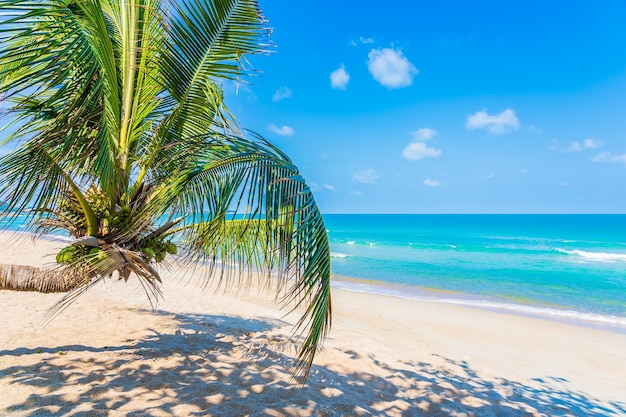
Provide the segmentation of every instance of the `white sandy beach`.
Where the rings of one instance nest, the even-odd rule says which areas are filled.
[[[174,271],[163,274],[163,299],[154,313],[136,279],[127,283],[109,281],[94,288],[44,328],[40,323],[45,313],[62,295],[0,291],[0,416],[71,415],[226,416],[255,415],[286,416],[385,415],[402,416],[626,416],[626,335],[556,322],[437,303],[429,303],[340,290],[333,291],[333,327],[304,387],[290,383],[291,346],[286,342],[298,315],[283,316],[271,296],[252,291],[236,295],[201,291]],[[16,243],[13,235],[0,233],[0,263],[43,265],[42,254],[54,254],[62,242],[21,240]]]

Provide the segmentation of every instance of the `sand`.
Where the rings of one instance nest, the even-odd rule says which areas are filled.
[[[46,311],[61,295],[0,291],[0,416],[68,415],[73,416],[171,416],[329,416],[342,415],[445,416],[626,416],[626,334],[563,323],[438,303],[432,303],[340,290],[333,290],[334,320],[332,330],[316,360],[305,387],[292,383],[290,369],[294,348],[288,341],[298,314],[284,316],[270,295],[253,291],[236,294],[201,290],[176,271],[164,273],[163,298],[154,312],[137,282],[108,281],[91,290],[45,327],[40,323]],[[4,232],[0,236],[0,263],[40,265],[51,260],[40,255],[54,254],[63,242],[16,240]]]

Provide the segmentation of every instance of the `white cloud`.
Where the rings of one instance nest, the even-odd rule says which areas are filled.
[[[357,46],[361,44],[365,45],[374,43],[374,39],[367,37],[360,36],[358,40],[352,40],[351,43],[352,46]]]
[[[313,182],[309,184],[310,189],[314,192],[322,190],[329,190],[335,192],[336,190],[334,186],[329,184],[324,184],[320,185],[316,183]]]
[[[363,183],[367,183],[371,184],[376,183],[379,178],[379,176],[374,169],[368,169],[367,170],[358,172],[353,175],[352,178],[354,180]]]
[[[618,155],[611,154],[610,152],[603,152],[594,157],[591,158],[591,161],[595,163],[622,163],[626,164],[626,154]]]
[[[409,160],[419,160],[432,157],[437,157],[442,154],[441,150],[429,147],[423,142],[413,142],[405,147],[401,156]]]
[[[421,128],[416,131],[412,132],[411,133],[415,141],[427,141],[431,139],[437,135],[437,131],[433,129],[429,128]]]
[[[367,62],[368,68],[374,79],[382,85],[391,89],[406,87],[412,84],[414,76],[418,74],[418,71],[412,63],[403,55],[402,51],[389,48],[374,49],[369,52]]]
[[[442,183],[438,181],[430,179],[427,179],[423,181],[424,185],[431,187],[437,187],[442,185]]]
[[[581,142],[575,141],[571,143],[568,147],[562,149],[562,152],[578,152],[592,149],[596,149],[602,146],[602,142],[598,140],[589,138]]]
[[[518,171],[523,174],[527,174],[531,171],[530,170],[523,168]]]
[[[330,73],[330,77],[331,83],[331,88],[335,89],[346,90],[348,84],[350,79],[350,76],[345,69],[345,65],[341,64],[340,68]]]
[[[487,179],[491,179],[495,178],[496,174],[495,173],[491,173],[487,175],[486,178]]]
[[[276,102],[280,101],[284,99],[287,99],[292,97],[292,90],[287,87],[281,87],[274,93],[273,97],[273,101]]]
[[[507,109],[496,115],[489,115],[485,109],[484,109],[476,113],[467,117],[466,124],[466,128],[470,130],[485,128],[490,132],[497,135],[519,129],[520,125],[519,121],[515,113],[512,109]]]
[[[285,125],[286,126],[279,127],[273,124],[269,124],[271,125],[268,125],[268,129],[274,133],[281,136],[292,136],[296,133],[294,129],[290,127]]]
[[[442,151],[433,147],[429,147],[425,142],[431,139],[437,135],[437,131],[430,128],[421,128],[416,131],[410,132],[413,137],[414,141],[405,147],[401,156],[409,160],[418,160],[437,157],[442,154]]]
[[[359,196],[364,194],[360,191],[350,191],[350,194],[353,195],[357,195]]]

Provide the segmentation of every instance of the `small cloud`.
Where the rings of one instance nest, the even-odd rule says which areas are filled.
[[[535,126],[533,125],[529,125],[527,128],[527,129],[530,133],[539,135],[543,133],[543,131]]]
[[[360,36],[358,40],[353,40],[350,42],[352,46],[365,45],[374,43],[374,39],[367,37]]]
[[[287,99],[292,97],[292,90],[287,87],[281,87],[274,93],[273,97],[273,101],[276,102],[280,101],[284,99]]]
[[[437,135],[437,131],[433,129],[429,128],[421,128],[416,131],[412,132],[411,133],[415,141],[427,141],[431,139]]]
[[[437,134],[436,130],[429,128],[421,128],[416,131],[409,133],[414,137],[414,141],[405,147],[402,153],[402,157],[411,160],[418,160],[437,157],[441,155],[442,151],[433,147],[428,147],[424,142],[429,140],[436,136]]]
[[[345,69],[344,64],[341,64],[340,68],[330,73],[330,77],[331,83],[331,88],[335,89],[346,90],[350,79],[350,76]]]
[[[316,183],[313,182],[309,184],[310,189],[314,192],[320,191],[323,190],[329,190],[335,192],[336,190],[334,186],[329,184],[324,184],[320,185]]]
[[[349,193],[352,195],[356,195],[359,196],[364,194],[360,191],[350,191]]]
[[[576,141],[572,142],[569,146],[561,150],[563,152],[579,152],[587,150],[596,149],[602,146],[602,142],[598,140],[589,138],[581,142]]]
[[[609,152],[603,152],[594,157],[591,158],[591,161],[595,163],[621,163],[626,164],[626,154],[619,155],[615,155]]]
[[[352,178],[354,180],[363,183],[367,183],[371,184],[376,183],[379,178],[379,176],[374,169],[368,169],[367,170],[358,172],[353,175]]]
[[[432,158],[440,156],[443,152],[441,150],[429,147],[423,142],[413,142],[405,147],[402,153],[402,157],[409,160],[419,160],[427,158]]]
[[[286,126],[279,127],[273,124],[267,125],[269,130],[274,133],[281,136],[293,136],[295,133],[294,129],[290,127],[285,125]]]
[[[519,129],[520,125],[519,121],[515,113],[512,109],[507,109],[496,115],[489,115],[485,109],[467,117],[466,124],[467,129],[472,130],[485,128],[490,132],[496,135],[510,132]]]
[[[437,187],[442,185],[442,183],[438,181],[430,179],[427,179],[423,182],[425,186],[432,187]]]
[[[368,68],[374,79],[382,85],[391,89],[406,87],[412,84],[414,76],[418,74],[418,70],[415,67],[403,54],[401,50],[386,48],[374,49],[369,52],[367,62]]]
[[[568,182],[564,181],[562,181],[559,185],[562,187],[567,187],[569,185]]]
[[[520,173],[525,174],[526,174],[530,172],[530,170],[523,168],[519,170]]]
[[[484,178],[488,179],[492,179],[495,178],[496,174],[495,173],[491,173],[489,174]]]

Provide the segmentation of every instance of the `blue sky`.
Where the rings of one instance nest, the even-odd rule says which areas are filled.
[[[261,0],[260,4],[274,29],[272,38],[276,46],[274,54],[252,58],[251,64],[262,72],[247,85],[227,88],[227,102],[243,126],[267,137],[291,156],[313,189],[323,213],[626,213],[626,4],[622,1],[399,1],[390,3],[334,1],[294,2]]]

